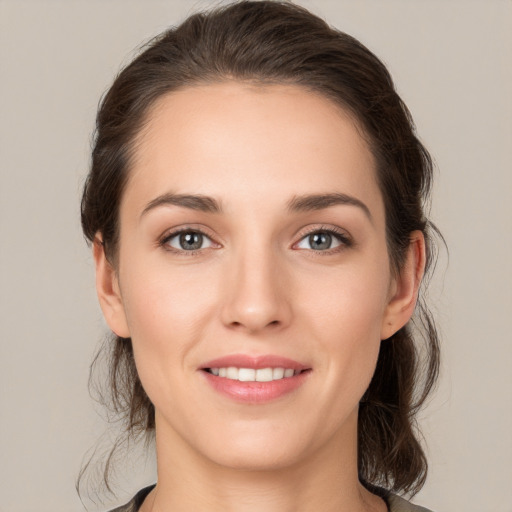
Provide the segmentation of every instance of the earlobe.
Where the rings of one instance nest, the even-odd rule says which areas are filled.
[[[384,315],[381,330],[381,339],[384,340],[390,337],[405,325],[411,317],[414,311],[417,301],[419,288],[424,274],[426,260],[425,243],[424,234],[420,231],[413,231],[410,236],[410,241],[403,267],[399,274],[394,280],[394,287]]]
[[[95,262],[96,274],[96,288],[99,301],[105,319],[111,330],[118,336],[125,338],[131,337],[128,329],[124,307],[121,296],[117,275],[114,268],[107,258],[104,249],[100,233],[95,238],[93,244],[93,254]]]

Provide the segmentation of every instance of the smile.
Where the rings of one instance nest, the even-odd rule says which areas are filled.
[[[269,367],[257,369],[251,368],[239,368],[231,366],[230,367],[210,368],[206,369],[209,373],[220,377],[243,382],[268,382],[292,377],[301,373],[300,370],[295,370],[291,368],[278,367],[274,368]]]
[[[274,355],[261,355],[255,356],[243,354],[233,354],[209,361],[199,367],[206,382],[215,392],[225,397],[240,403],[251,404],[262,404],[281,398],[300,389],[309,378],[312,372],[311,366],[285,357]]]

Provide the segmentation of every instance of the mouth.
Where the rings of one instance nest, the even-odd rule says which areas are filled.
[[[300,388],[307,379],[307,375],[312,372],[312,368],[291,359],[270,355],[253,357],[245,355],[233,355],[220,358],[209,362],[199,368],[205,376],[208,383],[212,386],[214,390],[239,402],[250,403],[260,403],[274,400],[290,393]]]

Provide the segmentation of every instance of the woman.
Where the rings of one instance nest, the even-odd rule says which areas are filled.
[[[114,409],[126,415],[128,433],[155,434],[158,483],[138,493],[121,511],[155,512],[181,510],[424,511],[395,494],[417,492],[425,480],[427,464],[415,431],[414,416],[437,378],[439,342],[427,309],[417,303],[421,281],[431,261],[430,225],[422,209],[429,192],[432,169],[429,155],[414,134],[412,121],[383,64],[358,41],[333,29],[302,8],[284,2],[241,2],[192,17],[154,40],[117,78],[100,106],[92,165],[81,202],[84,233],[93,245],[99,302],[113,334],[111,370]],[[412,339],[410,320],[414,312],[425,329],[426,361],[418,361],[418,339]]]

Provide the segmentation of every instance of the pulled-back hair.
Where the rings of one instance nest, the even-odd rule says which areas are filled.
[[[433,261],[432,234],[438,232],[425,216],[432,176],[432,159],[417,137],[409,111],[396,92],[390,75],[380,60],[356,39],[327,25],[324,21],[299,6],[279,1],[242,1],[191,16],[176,28],[171,28],[151,41],[135,59],[122,70],[103,99],[98,113],[91,169],[84,188],[81,209],[83,232],[92,243],[99,232],[108,259],[115,267],[119,237],[119,206],[128,177],[137,137],[144,125],[150,109],[163,95],[189,86],[234,80],[265,84],[271,83],[296,85],[321,94],[350,112],[359,123],[375,159],[377,180],[384,200],[388,248],[393,272],[400,273],[412,231],[419,230],[425,235],[427,251],[427,270]],[[434,324],[420,294],[413,321],[382,342],[375,374],[360,404],[358,426],[358,466],[360,481],[370,489],[379,486],[393,491],[416,493],[425,481],[427,464],[415,424],[415,415],[436,382],[439,366],[439,344]],[[140,382],[134,361],[131,339],[116,337],[106,345],[110,375],[106,404],[125,420],[126,433],[151,435],[155,428],[154,409]]]

